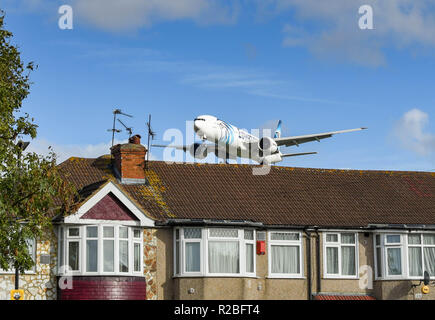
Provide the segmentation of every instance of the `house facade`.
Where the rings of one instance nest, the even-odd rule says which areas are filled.
[[[140,136],[135,136],[126,144],[113,146],[110,154],[95,159],[71,158],[59,165],[65,180],[73,184],[77,190],[77,200],[73,210],[53,217],[54,229],[43,238],[28,243],[35,260],[35,268],[20,276],[20,289],[24,289],[25,299],[217,299],[435,299],[435,287],[431,282],[426,288],[422,282],[425,272],[435,282],[435,173],[338,170],[272,167],[268,175],[252,175],[253,166],[173,163],[154,161],[145,164],[146,148],[140,144]],[[0,298],[8,299],[15,280],[13,270],[0,270]]]

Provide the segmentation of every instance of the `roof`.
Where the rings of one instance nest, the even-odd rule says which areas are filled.
[[[268,175],[252,175],[253,165],[175,163],[171,165],[161,161],[150,161],[146,174],[147,183],[143,185],[119,185],[135,202],[155,220],[164,221],[168,219],[197,219],[242,220],[260,222],[266,225],[279,225],[341,227],[365,227],[371,224],[414,224],[435,225],[435,173],[423,172],[337,170],[285,167],[273,166]],[[94,159],[71,158],[59,165],[66,179],[75,185],[77,189],[88,194],[104,180],[115,180],[110,167],[110,155]]]
[[[314,300],[377,300],[373,297],[368,295],[341,295],[337,294],[331,295],[324,294],[314,295]]]

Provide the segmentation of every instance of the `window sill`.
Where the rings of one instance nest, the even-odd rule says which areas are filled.
[[[359,280],[360,278],[356,276],[325,276],[321,279],[328,280]]]
[[[176,275],[172,276],[173,279],[180,278],[261,278],[255,275],[207,275],[199,274],[201,275],[196,274],[198,275]]]
[[[290,279],[303,280],[307,278],[305,276],[297,275],[270,275],[265,278],[267,279]]]

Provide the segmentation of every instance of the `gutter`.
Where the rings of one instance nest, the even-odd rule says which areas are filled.
[[[225,220],[203,219],[169,219],[163,222],[156,221],[155,226],[177,226],[181,225],[196,226],[242,226],[249,227],[264,228],[263,223],[243,220]]]

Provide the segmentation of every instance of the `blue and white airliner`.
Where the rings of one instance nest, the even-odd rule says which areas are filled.
[[[273,137],[264,136],[259,138],[211,115],[201,115],[194,119],[194,132],[204,141],[201,143],[194,143],[190,145],[181,146],[171,145],[152,145],[156,147],[166,147],[179,149],[189,153],[194,157],[198,159],[205,159],[209,153],[214,153],[216,157],[224,159],[224,160],[242,158],[253,160],[261,164],[269,165],[280,162],[286,157],[314,154],[318,152],[310,152],[283,154],[280,150],[280,146],[298,146],[303,143],[320,140],[331,137],[336,134],[357,131],[367,129],[363,127],[354,129],[314,134],[285,137],[281,137],[281,128],[282,120],[279,121]]]

